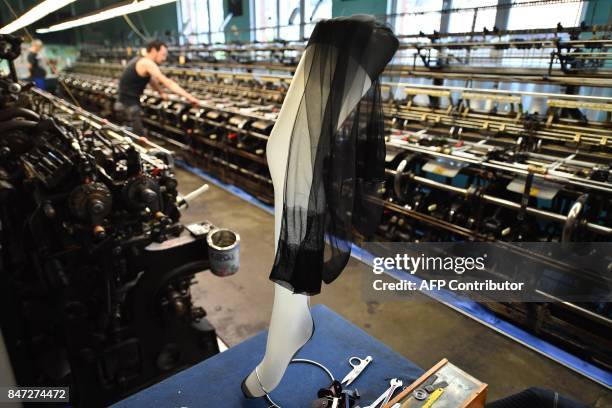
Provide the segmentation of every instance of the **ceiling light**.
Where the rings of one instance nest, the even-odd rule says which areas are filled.
[[[124,15],[149,9],[150,8],[170,3],[176,2],[176,0],[143,0],[138,2],[137,1],[108,9],[79,18],[67,21],[53,25],[47,28],[35,30],[38,33],[45,33],[59,31],[90,24],[117,17]]]
[[[75,1],[76,0],[46,0],[35,6],[12,22],[0,29],[0,34],[10,34],[23,28],[28,26],[49,14]]]

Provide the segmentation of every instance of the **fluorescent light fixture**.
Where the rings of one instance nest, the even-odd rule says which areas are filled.
[[[176,2],[176,0],[141,0],[104,10],[79,18],[67,21],[53,25],[47,28],[35,30],[38,33],[45,33],[59,31],[90,24],[117,17],[145,10],[166,4]]]
[[[12,22],[0,29],[0,34],[10,34],[23,28],[28,26],[49,14],[77,0],[46,0],[35,6]]]

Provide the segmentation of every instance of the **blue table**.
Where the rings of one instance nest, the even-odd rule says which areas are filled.
[[[113,407],[233,407],[264,408],[268,406],[264,399],[247,400],[243,397],[240,387],[242,381],[260,361],[265,350],[267,332],[265,331],[229,349],[117,403]],[[337,379],[341,380],[350,370],[347,359],[351,356],[365,357],[370,354],[374,360],[349,388],[357,388],[362,396],[360,405],[367,405],[388,388],[390,378],[397,377],[403,380],[406,386],[422,374],[423,370],[332,311],[323,305],[316,305],[312,310],[316,328],[314,336],[300,351],[296,357],[316,360],[326,366]],[[321,369],[312,365],[292,363],[289,367],[280,385],[271,393],[271,397],[282,407],[309,407],[319,388],[329,385],[330,381]]]

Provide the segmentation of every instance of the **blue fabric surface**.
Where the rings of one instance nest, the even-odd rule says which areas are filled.
[[[267,332],[264,331],[238,345],[231,348],[130,397],[117,403],[114,407],[230,407],[264,408],[269,405],[263,398],[248,400],[243,397],[240,387],[242,381],[260,361],[265,350]],[[362,396],[360,405],[367,405],[388,388],[388,378],[398,377],[408,384],[422,374],[423,370],[324,306],[318,305],[311,308],[316,327],[314,336],[295,357],[313,359],[325,365],[337,379],[341,380],[350,370],[348,358],[355,355],[364,358],[369,354],[374,360],[349,388],[357,388]],[[271,393],[271,397],[282,407],[309,407],[319,388],[329,385],[330,381],[320,368],[310,365],[294,363],[290,365],[280,385]]]

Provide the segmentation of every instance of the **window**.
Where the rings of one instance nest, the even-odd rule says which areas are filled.
[[[182,31],[184,35],[184,43],[188,44],[209,43],[209,31],[210,31],[208,11],[208,0],[199,1],[197,0],[182,0],[180,3],[180,11],[179,18],[183,20],[179,22],[179,27],[182,27]]]
[[[553,4],[525,5],[520,4],[530,0],[513,0],[518,4],[510,8],[508,20],[508,30],[546,28],[551,28],[556,27],[559,22],[565,27],[573,27],[579,25],[582,13],[583,2],[578,0],[571,2],[561,2]]]
[[[273,41],[276,37],[276,27],[278,23],[277,0],[260,0],[252,2],[254,13],[254,21],[256,30],[255,33],[255,40],[261,42],[268,42]]]
[[[332,14],[332,0],[305,0],[305,22],[314,22],[323,19],[331,18]]]
[[[399,35],[413,34],[417,34],[421,31],[426,34],[432,34],[434,30],[439,31],[441,19],[442,0],[397,0],[397,7],[395,12],[397,15],[395,19],[395,33]]]
[[[188,44],[205,44],[225,41],[225,37],[223,32],[218,32],[224,20],[222,0],[181,0],[179,7],[179,25],[183,34],[182,42]]]
[[[305,24],[304,35],[308,38],[312,32],[317,21],[324,19],[332,18],[332,0],[305,0]]]
[[[497,7],[486,7],[487,6],[497,6],[498,0],[479,0],[477,3],[472,0],[452,0],[451,9],[466,9],[460,11],[450,12],[449,17],[448,33],[461,33],[475,31],[482,31],[486,26],[490,31],[495,24]],[[475,22],[473,17],[476,17]],[[479,7],[484,7],[486,8],[477,8]]]
[[[225,33],[220,30],[223,24],[225,18],[224,13],[223,0],[208,0],[209,6],[210,15],[210,19],[211,37],[212,43],[225,43]],[[199,0],[199,1],[205,4],[206,0]],[[193,1],[198,1],[198,0],[192,0]]]
[[[291,41],[299,40],[300,36],[300,16],[299,3],[285,0],[279,1],[280,7],[279,14],[280,34],[280,38],[284,40]]]

